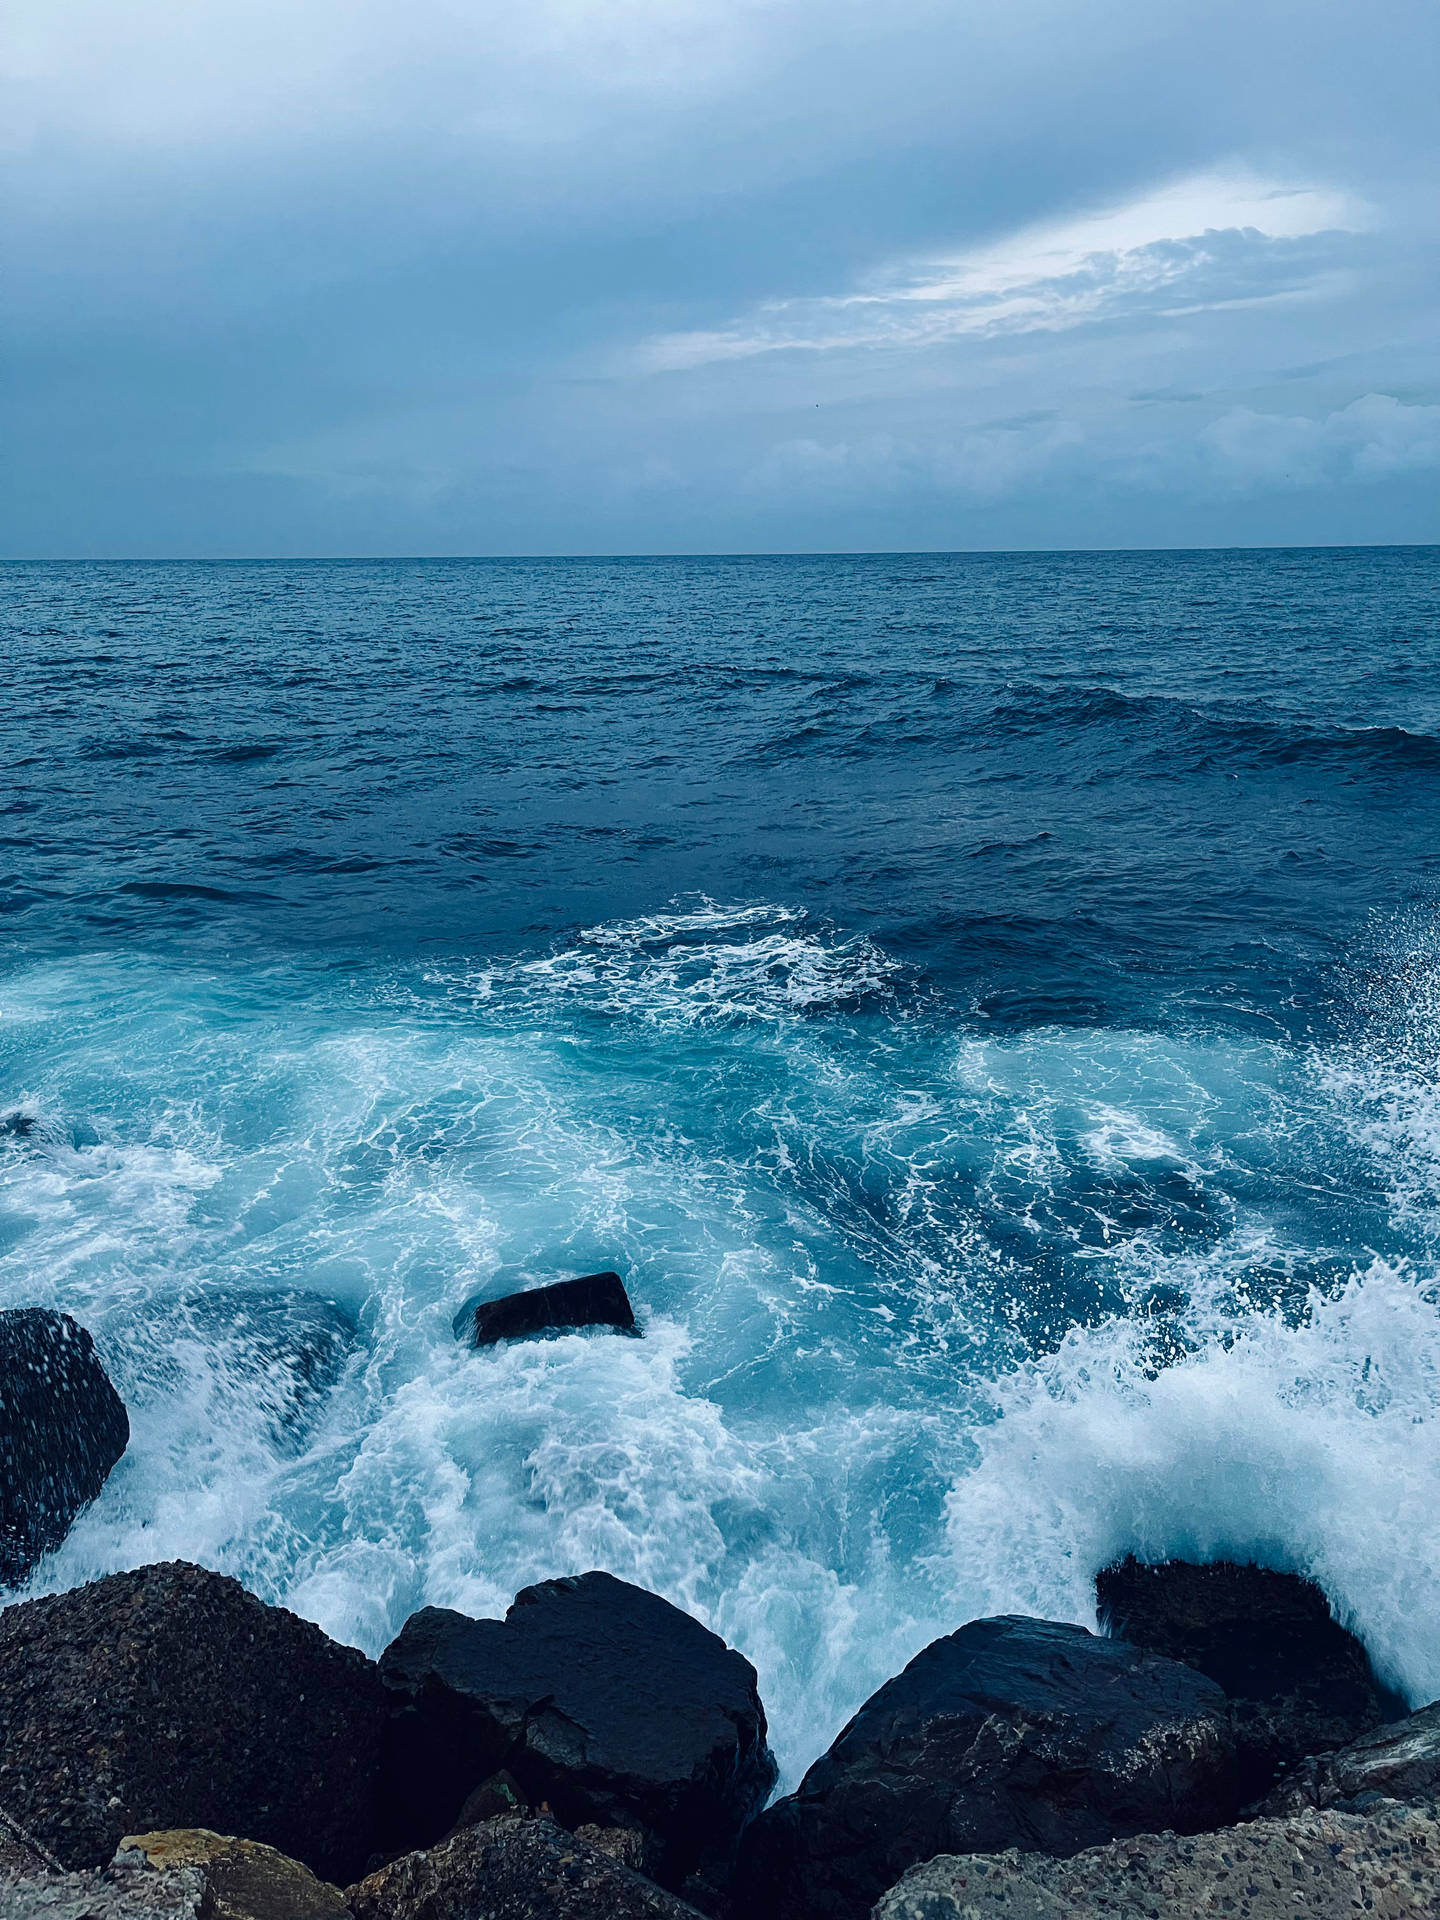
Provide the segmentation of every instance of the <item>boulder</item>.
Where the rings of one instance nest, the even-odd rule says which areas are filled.
[[[385,1776],[385,1811],[392,1844],[426,1844],[448,1831],[473,1787],[505,1768],[532,1804],[547,1803],[566,1826],[639,1824],[659,1843],[658,1877],[675,1887],[706,1857],[729,1852],[744,1822],[762,1805],[776,1778],[754,1669],[695,1619],[658,1596],[601,1572],[543,1583],[520,1592],[502,1622],[430,1607],[411,1617],[379,1663],[392,1703]]]
[[[1280,1815],[1315,1807],[1364,1808],[1374,1796],[1416,1804],[1440,1803],[1440,1705],[1439,1701],[1392,1723],[1338,1751],[1306,1759],[1298,1769],[1275,1788],[1259,1809],[1262,1813]]]
[[[0,1804],[67,1868],[98,1867],[109,1861],[124,1834],[180,1827],[204,1827],[263,1842],[297,1858],[325,1879],[352,1878],[368,1857],[386,1699],[374,1664],[286,1610],[264,1605],[232,1579],[181,1562],[116,1574],[66,1594],[49,1596],[0,1610]]]
[[[911,1866],[942,1852],[996,1852],[1012,1846],[1065,1855],[1119,1836],[1167,1828],[1194,1831],[1223,1824],[1238,1812],[1234,1738],[1227,1704],[1219,1685],[1179,1663],[1072,1626],[1013,1616],[976,1621],[927,1647],[866,1703],[789,1797],[759,1816],[742,1842],[736,1890],[740,1911],[790,1920],[862,1920],[877,1897]]]
[[[345,1896],[355,1920],[700,1920],[697,1911],[550,1819],[508,1816],[464,1829],[433,1849],[408,1853],[348,1889]]]
[[[1388,1705],[1362,1644],[1333,1618],[1322,1590],[1297,1575],[1232,1563],[1148,1565],[1129,1558],[1097,1575],[1097,1601],[1116,1636],[1194,1667],[1220,1685],[1232,1701],[1247,1800],[1263,1794],[1281,1773],[1307,1755],[1343,1746],[1384,1722]]]
[[[67,1314],[46,1309],[26,1308],[0,1312],[0,1587],[19,1585],[30,1573],[42,1555],[60,1545],[78,1513],[97,1496],[129,1442],[128,1414],[97,1356],[90,1334]]]
[[[1225,1914],[1236,1920],[1340,1920],[1411,1920],[1440,1911],[1440,1829],[1434,1813],[1387,1805],[1366,1816],[1314,1812],[1293,1820],[1265,1820],[1196,1837],[1160,1833],[1112,1842],[1064,1860],[1014,1850],[992,1855],[941,1856],[911,1870],[874,1908],[873,1920],[1144,1920]]]
[[[125,1838],[108,1868],[76,1872],[57,1871],[42,1861],[17,1854],[0,1861],[0,1908],[9,1920],[351,1920],[340,1891],[316,1879],[304,1866],[260,1844],[202,1830],[182,1830]]]
[[[635,1316],[620,1275],[610,1270],[488,1300],[478,1295],[465,1303],[453,1321],[456,1337],[477,1348],[507,1339],[553,1330],[603,1325],[628,1332],[636,1331]]]
[[[354,1320],[338,1303],[301,1289],[254,1290],[226,1287],[193,1289],[172,1302],[148,1330],[151,1339],[162,1346],[161,1363],[177,1338],[190,1337],[201,1344],[214,1367],[248,1410],[265,1414],[271,1440],[280,1451],[292,1451],[304,1437],[356,1345],[359,1333]]]

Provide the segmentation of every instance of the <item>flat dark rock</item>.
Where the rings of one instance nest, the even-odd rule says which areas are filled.
[[[30,1307],[0,1312],[0,1587],[22,1583],[43,1554],[61,1544],[78,1513],[97,1496],[130,1440],[127,1412],[99,1360],[90,1334],[65,1313]]]
[[[701,1920],[695,1910],[550,1820],[506,1817],[462,1830],[442,1845],[403,1856],[345,1891],[354,1920]]]
[[[1221,1825],[1238,1812],[1234,1742],[1226,1699],[1217,1684],[1179,1663],[1071,1626],[1012,1616],[977,1621],[930,1645],[868,1701],[792,1794],[761,1815],[742,1839],[736,1905],[751,1920],[864,1920],[877,1898],[911,1867],[940,1853],[998,1853],[1011,1847],[1066,1856],[1114,1838],[1164,1830],[1193,1832]]]
[[[618,1272],[605,1271],[489,1300],[476,1298],[467,1302],[454,1319],[456,1336],[477,1347],[545,1331],[601,1325],[632,1332],[636,1324],[631,1304]]]
[[[727,1854],[746,1819],[762,1804],[776,1776],[754,1669],[695,1619],[656,1595],[600,1572],[534,1586],[519,1594],[504,1620],[477,1620],[443,1609],[428,1608],[412,1617],[379,1663],[394,1707],[387,1756],[385,1797],[390,1845],[425,1845],[447,1832],[476,1784],[503,1767],[534,1804],[548,1803],[566,1825],[639,1823],[661,1844],[657,1875],[675,1887],[704,1859]]]
[[[1097,1603],[1118,1637],[1194,1667],[1220,1685],[1232,1701],[1247,1800],[1266,1793],[1278,1775],[1309,1755],[1341,1747],[1383,1723],[1390,1705],[1375,1678],[1362,1643],[1333,1619],[1323,1591],[1300,1576],[1232,1562],[1145,1564],[1131,1557],[1098,1574]]]
[[[265,1605],[230,1578],[175,1561],[115,1575],[65,1594],[49,1596],[0,1610],[0,1805],[69,1868],[102,1867],[125,1834],[175,1828],[206,1828],[262,1842],[301,1860],[326,1880],[352,1879],[372,1852],[372,1821],[386,1699],[374,1664],[286,1610]]]

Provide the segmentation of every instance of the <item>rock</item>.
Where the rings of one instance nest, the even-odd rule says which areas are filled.
[[[528,1820],[511,1816],[463,1829],[438,1847],[406,1854],[345,1892],[354,1920],[699,1920],[695,1910],[549,1819]]]
[[[478,1296],[466,1302],[454,1319],[455,1336],[477,1347],[542,1331],[600,1325],[627,1331],[636,1331],[635,1316],[620,1275],[610,1270],[488,1300]]]
[[[776,1776],[754,1669],[698,1621],[657,1596],[600,1571],[530,1587],[517,1596],[504,1621],[475,1619],[434,1607],[415,1614],[381,1658],[381,1673],[394,1705],[387,1752],[385,1797],[397,1844],[427,1843],[445,1832],[476,1782],[503,1766],[533,1804],[548,1803],[564,1824],[640,1824],[661,1843],[660,1878],[677,1886],[706,1854],[729,1851],[745,1820],[762,1804]]]
[[[319,1881],[300,1864],[256,1843],[202,1830],[182,1830],[124,1838],[113,1862],[104,1871],[55,1872],[36,1862],[13,1865],[8,1876],[0,1860],[0,1890],[6,1920],[285,1920],[351,1920],[340,1891]]]
[[[1118,1637],[1190,1665],[1217,1682],[1232,1700],[1247,1801],[1264,1793],[1279,1773],[1306,1756],[1342,1746],[1384,1722],[1387,1704],[1361,1643],[1334,1620],[1322,1590],[1296,1575],[1226,1562],[1198,1565],[1176,1561],[1150,1566],[1129,1558],[1097,1575],[1097,1602]]]
[[[0,1312],[0,1587],[17,1585],[25,1579],[43,1554],[60,1545],[78,1513],[97,1496],[129,1441],[129,1418],[97,1355],[90,1334],[66,1314],[38,1307]]]
[[[1308,1758],[1296,1772],[1277,1786],[1259,1808],[1263,1814],[1283,1815],[1313,1807],[1363,1808],[1372,1795],[1414,1804],[1440,1803],[1440,1705],[1438,1701],[1334,1753]]]
[[[930,1645],[868,1701],[790,1796],[759,1816],[742,1841],[736,1894],[740,1911],[792,1920],[859,1920],[908,1867],[942,1852],[990,1852],[1013,1846],[1065,1855],[1119,1836],[1174,1827],[1190,1832],[1223,1824],[1238,1812],[1234,1739],[1225,1697],[1217,1685],[1186,1666],[1073,1626],[1013,1616],[979,1620]]]
[[[528,1815],[532,1810],[520,1785],[508,1771],[501,1769],[486,1778],[469,1793],[453,1823],[456,1829],[510,1814]]]
[[[1294,1820],[1268,1820],[1186,1839],[1168,1832],[1112,1842],[1064,1860],[1014,1850],[988,1855],[941,1856],[911,1870],[874,1908],[873,1920],[1157,1920],[1185,1920],[1213,1913],[1237,1920],[1393,1920],[1417,1920],[1440,1911],[1440,1830],[1433,1813],[1390,1805],[1365,1816],[1313,1812]]]
[[[293,1453],[304,1439],[359,1340],[355,1320],[336,1302],[301,1289],[256,1290],[233,1287],[198,1287],[156,1302],[143,1320],[127,1327],[129,1363],[152,1390],[176,1390],[189,1378],[200,1380],[217,1420],[259,1425],[276,1451]]]
[[[191,1871],[200,1878],[202,1920],[350,1920],[349,1910],[339,1889],[318,1879],[304,1865],[263,1844],[202,1829],[180,1829],[124,1837],[120,1844],[113,1867],[160,1875]]]
[[[126,1833],[192,1826],[236,1833],[291,1854],[326,1879],[351,1878],[368,1857],[386,1703],[374,1664],[289,1612],[264,1605],[232,1579],[180,1562],[107,1577],[72,1592],[25,1602],[0,1611],[0,1803],[68,1868],[102,1866]]]

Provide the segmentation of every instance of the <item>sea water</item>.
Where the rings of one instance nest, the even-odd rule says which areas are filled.
[[[0,1254],[0,1305],[60,1305],[90,1328],[132,1415],[130,1451],[27,1594],[172,1556],[222,1569],[374,1654],[423,1603],[493,1615],[530,1580],[603,1566],[691,1609],[752,1658],[791,1783],[865,1696],[929,1640],[982,1613],[1013,1609],[1095,1625],[1093,1574],[1119,1553],[1240,1556],[1312,1576],[1410,1702],[1440,1694],[1440,549],[1261,553],[594,561],[16,566],[3,569],[0,855],[0,1130]],[[610,1265],[626,1276],[644,1337],[585,1332],[467,1352],[450,1325],[463,1300]],[[244,1303],[297,1292],[338,1304],[358,1330],[342,1366],[305,1392],[233,1330]]]

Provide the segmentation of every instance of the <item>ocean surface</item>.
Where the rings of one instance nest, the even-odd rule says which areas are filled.
[[[223,1569],[375,1654],[422,1603],[496,1614],[532,1579],[603,1565],[692,1609],[753,1659],[790,1782],[866,1695],[930,1639],[981,1613],[1013,1609],[1095,1624],[1093,1573],[1118,1553],[1243,1556],[1313,1575],[1412,1704],[1440,1690],[1440,549],[1149,554],[415,563],[28,565],[0,568],[0,1305],[58,1304],[90,1327],[132,1413],[132,1448],[30,1593],[174,1555]],[[623,1271],[644,1329],[461,1350],[450,1323],[466,1297],[611,1265]]]

